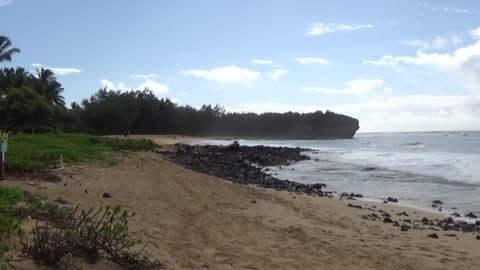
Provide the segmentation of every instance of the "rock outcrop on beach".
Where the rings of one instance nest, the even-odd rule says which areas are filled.
[[[324,184],[304,184],[292,181],[278,179],[268,173],[268,168],[262,169],[265,166],[285,166],[293,162],[310,159],[301,153],[312,150],[301,148],[275,147],[261,146],[240,146],[237,142],[227,146],[216,146],[210,145],[202,146],[198,145],[194,146],[189,145],[177,144],[173,152],[166,151],[160,154],[167,159],[183,166],[188,169],[226,179],[235,183],[244,184],[250,184],[265,188],[270,188],[278,190],[286,190],[292,192],[297,192],[320,196],[326,195],[322,190],[325,186]]]

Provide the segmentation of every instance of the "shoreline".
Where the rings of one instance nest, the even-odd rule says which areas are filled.
[[[258,146],[241,146],[237,151],[241,152],[236,154],[246,160],[242,161],[229,158],[232,165],[226,167],[234,167],[232,163],[243,162],[250,163],[249,157],[242,157],[245,155],[240,148],[256,151],[259,156],[271,153],[276,149],[287,149],[291,152],[289,158],[288,156],[277,164],[272,164],[268,165],[260,164],[261,171],[264,175],[260,178],[270,177],[277,181],[286,181],[286,186],[278,184],[265,186],[262,180],[248,182],[261,187],[273,188],[279,190],[284,190],[305,193],[322,197],[327,196],[341,196],[338,190],[327,189],[330,188],[321,182],[308,183],[304,183],[300,181],[293,181],[289,178],[277,178],[276,175],[282,171],[295,170],[295,165],[302,162],[308,162],[312,160],[313,154],[318,153],[318,149],[305,149],[296,147]],[[211,171],[204,169],[206,163],[212,162],[212,159],[218,158],[219,154],[223,155],[220,159],[227,158],[222,149],[228,149],[229,146],[224,144],[187,144],[177,143],[174,148],[178,152],[182,153],[183,157],[179,160],[175,160],[175,151],[171,152],[168,150],[167,159],[190,169],[211,174]],[[401,200],[394,203],[400,206],[431,213],[436,214],[444,218],[453,217],[455,221],[465,221],[471,224],[475,224],[480,219],[476,218],[468,218],[464,216],[458,217],[454,216],[458,210],[453,208],[451,209],[444,208],[443,203],[437,205],[432,203],[432,208],[426,207],[413,201],[407,201]],[[369,201],[386,202],[388,195],[387,193],[383,198],[369,197],[364,198],[363,193],[360,200]],[[235,181],[235,175],[219,173],[213,173],[214,176],[225,178],[230,181]],[[190,152],[195,155],[186,161],[184,156]],[[292,160],[298,156],[305,156],[309,158],[304,159]],[[216,167],[219,166],[218,162],[209,169],[215,171]],[[301,190],[290,187],[293,183],[294,186],[300,186]],[[242,171],[249,168],[241,167]],[[198,159],[205,160],[199,163]],[[256,173],[255,176],[248,177],[259,177]],[[309,190],[310,186],[315,189]],[[239,182],[243,184],[244,179]],[[433,198],[434,201],[439,198]],[[213,152],[214,156],[210,156]],[[200,164],[194,165],[196,163]]]
[[[51,199],[61,197],[84,208],[104,206],[108,204],[120,204],[137,213],[130,224],[132,229],[141,231],[140,238],[145,243],[149,243],[146,250],[153,258],[165,263],[172,269],[307,269],[432,269],[478,269],[480,265],[480,241],[475,239],[476,233],[470,232],[443,231],[429,224],[443,220],[440,215],[395,205],[356,200],[329,198],[239,184],[216,177],[192,171],[164,159],[157,153],[136,152],[126,156],[118,156],[119,163],[108,167],[100,161],[74,166],[67,166],[65,170],[58,173],[62,182],[45,182],[38,179],[22,179],[4,183],[44,195]],[[418,225],[423,228],[402,230],[403,225],[410,226],[421,223],[423,218],[428,218],[428,225]],[[107,269],[102,264],[87,267],[94,270]],[[103,192],[108,192],[113,196],[108,199],[102,197]],[[427,236],[436,233],[438,240]],[[392,222],[384,222],[388,214]],[[162,151],[173,147],[164,145]]]

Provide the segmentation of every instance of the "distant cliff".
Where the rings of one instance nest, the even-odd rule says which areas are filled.
[[[328,111],[325,113],[318,111],[313,113],[307,113],[303,114],[290,112],[284,113],[244,114],[228,113],[217,119],[213,128],[205,135],[217,135],[246,137],[280,139],[348,139],[353,137],[359,128],[359,121],[349,116],[338,114]]]

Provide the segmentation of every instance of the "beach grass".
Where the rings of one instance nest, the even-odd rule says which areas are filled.
[[[103,159],[108,158],[108,153],[119,151],[131,151],[150,150],[159,147],[153,141],[144,139],[140,140],[111,138],[96,136],[80,133],[46,133],[48,134],[28,135],[15,135],[10,137],[6,159],[7,170],[12,171],[26,171],[44,169],[52,165],[54,161],[59,160],[61,155],[65,163],[77,163],[94,159]]]

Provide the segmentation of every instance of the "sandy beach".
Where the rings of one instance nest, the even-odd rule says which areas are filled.
[[[26,178],[6,183],[45,195],[50,199],[62,198],[80,206],[97,208],[109,204],[120,204],[137,213],[131,224],[132,229],[141,231],[140,238],[148,245],[146,249],[151,256],[167,264],[170,269],[480,269],[480,241],[471,233],[454,232],[455,237],[445,236],[453,232],[438,231],[438,240],[427,237],[433,230],[411,230],[404,232],[397,227],[382,222],[362,219],[363,215],[377,213],[381,209],[391,214],[394,221],[406,219],[395,214],[405,211],[411,220],[432,219],[441,219],[441,216],[412,209],[376,203],[323,198],[234,184],[218,178],[187,170],[162,158],[155,153],[132,153],[127,156],[117,156],[118,164],[111,166],[100,160],[77,166],[69,166],[59,174],[63,180],[59,183],[44,182]],[[84,265],[87,269],[115,269],[114,265],[101,263],[94,266]],[[29,261],[17,262],[21,269],[28,269]],[[361,205],[362,209],[348,207],[349,203]],[[102,198],[104,192],[110,193],[113,198]]]

